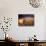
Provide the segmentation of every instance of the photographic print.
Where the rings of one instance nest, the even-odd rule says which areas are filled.
[[[18,14],[18,25],[21,26],[34,26],[34,14]]]

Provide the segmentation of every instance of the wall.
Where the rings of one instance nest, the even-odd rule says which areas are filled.
[[[35,33],[37,35],[37,39],[42,40],[46,39],[45,38],[45,27],[44,29],[45,25],[45,20],[44,22],[45,18],[45,14],[46,16],[45,10],[46,12],[46,7],[43,3],[42,7],[37,8],[33,8],[32,5],[31,7],[28,0],[0,0],[0,18],[1,20],[4,16],[8,17],[12,17],[13,19],[12,25],[10,31],[8,31],[8,35],[9,33],[10,37],[13,37],[13,39],[20,40],[26,40],[30,38],[28,37],[32,37]],[[18,14],[34,14],[35,18],[35,26],[33,27],[34,26],[28,27],[19,27],[17,21],[18,23]],[[4,33],[2,32],[4,31],[0,31],[0,36],[1,34],[0,39],[4,39],[4,37],[2,37]],[[2,35],[2,33],[3,33],[3,34]]]

